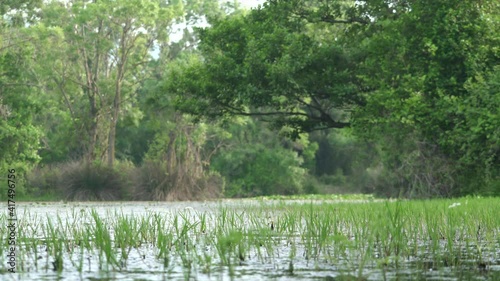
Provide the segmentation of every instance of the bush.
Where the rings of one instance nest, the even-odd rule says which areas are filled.
[[[155,161],[145,161],[142,166],[137,168],[134,174],[134,199],[139,200],[173,201],[176,200],[201,200],[215,198],[219,198],[225,185],[223,179],[218,173],[211,173],[194,176],[180,166],[168,173],[166,163]]]
[[[73,161],[60,166],[61,172],[60,180],[58,183],[58,188],[67,200],[83,201],[90,200],[101,200],[106,201],[123,199],[127,197],[127,181],[124,175],[119,173],[116,169],[110,168],[100,163],[89,163],[78,161]]]
[[[457,186],[456,179],[456,168],[448,158],[440,152],[437,146],[421,142],[413,142],[412,150],[402,151],[397,155],[395,153],[392,157],[388,157],[374,169],[366,169],[371,179],[366,181],[371,186],[365,190],[375,193],[377,196],[389,197],[422,198],[441,197],[448,197],[453,196]]]
[[[485,175],[485,171],[477,171],[477,169],[469,168],[471,169],[466,169],[462,168],[462,172],[458,178],[458,181],[460,181],[460,187],[454,195],[459,196],[473,195],[492,196],[500,196],[500,171],[496,172],[496,175]]]
[[[4,177],[5,181],[0,184],[0,197],[8,194],[7,174],[11,174],[9,171],[15,170],[12,174],[16,178],[10,178],[15,180],[15,194],[17,198],[22,198],[27,195],[30,191],[28,183],[28,179],[27,177],[29,172],[32,168],[31,163],[25,163],[18,161],[8,164],[7,164],[1,160],[5,159],[1,159],[2,155],[0,155],[0,170],[4,173]]]
[[[261,144],[254,144],[224,152],[217,156],[212,164],[214,169],[219,172],[227,179],[228,183],[225,193],[227,197],[241,197],[265,195],[288,195],[303,193],[303,182],[307,173],[306,169],[301,167],[302,159],[293,151],[281,147],[269,148]]]
[[[63,198],[58,198],[59,193],[57,192],[57,188],[58,184],[61,179],[61,171],[59,166],[53,165],[49,165],[41,167],[36,167],[31,171],[27,175],[27,185],[29,193],[28,195],[34,196],[38,198],[47,196],[52,197],[56,200]]]
[[[162,200],[166,198],[171,189],[171,185],[168,179],[168,175],[166,172],[166,164],[154,161],[145,161],[140,167],[136,168],[134,175],[134,191],[133,198],[136,200]]]
[[[319,194],[320,192],[321,185],[315,177],[311,176],[312,177],[308,177],[304,184],[304,193],[307,194]]]

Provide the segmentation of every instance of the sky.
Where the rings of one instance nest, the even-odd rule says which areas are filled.
[[[183,29],[184,29],[186,25],[184,24],[177,24],[179,25],[174,25],[173,29],[174,31],[170,36],[170,41],[173,42],[179,41],[182,37]],[[260,4],[264,4],[265,0],[239,0],[239,1],[243,8],[250,9],[256,7]],[[205,22],[201,22],[195,26],[201,27],[205,27],[209,25]]]
[[[262,4],[266,1],[264,0],[240,0],[239,2],[246,8],[250,8],[258,6],[260,4]]]

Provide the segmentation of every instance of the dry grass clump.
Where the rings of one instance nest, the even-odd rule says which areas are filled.
[[[36,167],[27,174],[26,178],[27,182],[27,186],[32,193],[38,197],[46,195],[55,193],[55,187],[57,187],[60,180],[61,174],[59,166],[55,165],[49,165],[42,167]]]
[[[221,196],[224,183],[223,178],[219,175],[214,173],[192,174],[189,169],[174,169],[169,172],[166,163],[155,161],[146,161],[139,167],[136,170],[134,178],[134,199],[139,200],[171,201],[186,200],[201,200],[215,198]]]
[[[58,188],[64,195],[65,199],[79,201],[96,200],[107,201],[124,199],[127,189],[127,181],[124,175],[119,173],[117,169],[113,169],[99,163],[89,163],[82,161],[73,161],[60,166],[60,171],[61,175],[58,184]]]

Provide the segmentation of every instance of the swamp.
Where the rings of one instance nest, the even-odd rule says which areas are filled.
[[[0,0],[0,179],[0,202],[4,202],[0,214],[0,280],[87,280],[91,281],[194,280],[500,280],[500,0],[140,0]]]
[[[382,200],[367,196],[359,199],[326,198],[316,199],[299,199],[267,198],[189,202],[97,202],[19,203],[17,210],[16,256],[17,266],[15,275],[8,273],[6,263],[0,264],[0,280],[152,280],[498,280],[500,276],[500,205],[497,198],[464,197],[459,199],[409,200]],[[1,255],[5,257],[8,251],[7,239],[2,239]],[[7,225],[7,215],[0,214],[0,224]],[[8,228],[0,228],[0,236],[7,237]]]

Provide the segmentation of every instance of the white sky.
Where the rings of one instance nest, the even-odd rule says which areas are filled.
[[[173,42],[179,41],[182,37],[183,33],[183,31],[186,25],[184,24],[173,25],[173,31],[174,31],[170,36],[170,41]],[[243,8],[250,9],[256,7],[260,4],[262,4],[267,0],[239,0],[239,1]],[[201,22],[201,23],[195,25],[198,27],[205,27],[209,25],[205,22]]]
[[[240,0],[239,2],[246,8],[250,8],[258,6],[258,4],[262,4],[266,1],[264,0]]]

